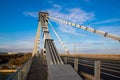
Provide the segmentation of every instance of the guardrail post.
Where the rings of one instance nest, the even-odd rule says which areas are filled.
[[[94,68],[94,80],[100,80],[100,61],[95,61],[94,65],[95,63]]]
[[[21,71],[19,71],[18,74],[18,79],[16,80],[21,80]]]
[[[64,63],[67,64],[67,57],[64,57]]]
[[[74,68],[78,73],[78,58],[74,58]]]

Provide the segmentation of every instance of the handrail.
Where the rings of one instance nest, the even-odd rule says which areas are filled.
[[[23,65],[19,67],[17,71],[9,76],[7,79],[8,80],[26,80],[26,78],[28,74],[31,64],[33,60],[33,57],[30,58],[30,59],[26,61]]]

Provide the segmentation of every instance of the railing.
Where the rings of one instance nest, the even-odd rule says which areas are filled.
[[[9,76],[7,80],[26,80],[30,67],[32,63],[33,57],[31,58],[22,65],[16,72]]]
[[[89,79],[92,80],[101,80],[105,78],[102,78],[103,75],[106,76],[104,75],[112,77],[116,80],[119,80],[120,78],[119,74],[120,74],[119,62],[116,61],[115,63],[111,61],[101,60],[94,60],[86,59],[82,59],[78,57],[70,57],[62,56],[62,60],[63,60],[65,64],[72,64],[72,65],[76,71],[84,77]],[[88,73],[81,70],[83,69],[80,70],[80,67],[82,66],[86,67],[90,69],[92,69],[90,70],[94,73],[90,74],[92,73]]]

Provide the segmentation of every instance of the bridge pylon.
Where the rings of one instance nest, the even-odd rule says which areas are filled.
[[[51,39],[48,28],[48,21],[49,17],[48,19],[49,14],[45,12],[39,12],[39,17],[38,17],[39,19],[38,20],[41,25],[41,28],[43,29],[41,29],[43,33],[44,47],[44,48],[46,51],[46,58],[48,69],[48,80],[82,80],[80,76],[76,73],[72,67],[73,66],[67,65],[69,64],[64,64],[59,54],[58,53],[57,49],[54,43],[53,39]]]

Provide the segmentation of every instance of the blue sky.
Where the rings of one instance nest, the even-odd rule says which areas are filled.
[[[28,51],[32,51],[35,36],[38,24],[38,12],[40,11],[44,11],[49,12],[49,15],[52,16],[77,23],[83,25],[107,32],[115,34],[120,36],[120,0],[1,0],[0,3],[0,51],[9,51],[13,52],[16,51],[23,52]],[[72,54],[73,52],[74,46],[73,46],[75,41],[76,51],[76,53],[90,53],[88,52],[95,53],[120,53],[120,43],[104,37],[88,32],[69,26],[62,24],[56,22],[50,19],[55,29],[65,43],[65,44],[71,52]],[[52,31],[50,29],[51,36],[57,44],[58,43],[56,38]]]

